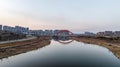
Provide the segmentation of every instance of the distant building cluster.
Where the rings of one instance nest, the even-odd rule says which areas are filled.
[[[0,25],[0,30],[7,31],[19,34],[23,34],[35,36],[53,36],[58,35],[57,32],[61,31],[59,30],[31,30],[27,27],[16,26],[14,27],[8,26],[4,26]],[[62,32],[61,36],[62,35],[69,35],[69,32]]]
[[[61,36],[69,35],[69,32],[65,31],[67,32],[57,33],[62,30],[43,30],[45,31],[41,30],[30,30],[29,33],[29,35],[36,36],[50,36],[63,35]]]
[[[7,31],[19,34],[23,34],[33,36],[51,36],[62,35],[63,36],[68,35],[71,33],[69,31],[65,31],[61,33],[57,33],[62,30],[31,30],[27,27],[16,26],[14,27],[8,26],[4,26],[0,25],[0,30]],[[95,33],[90,32],[86,32],[83,34],[74,34],[74,36],[91,36],[104,37],[120,37],[120,31],[113,31],[115,32],[111,31],[105,31],[103,32],[99,32],[95,34]]]
[[[97,34],[90,32],[86,32],[82,34],[76,34],[76,36],[95,36]]]
[[[13,27],[9,26],[4,26],[0,25],[0,30],[7,31],[19,34],[28,34],[29,30],[29,28],[25,27],[17,26]]]
[[[95,34],[95,33],[90,32],[86,32],[83,34],[78,34],[81,36],[90,36],[103,37],[120,37],[120,31],[113,31],[115,32],[111,31],[106,31],[102,32],[99,32]]]
[[[113,31],[115,32],[111,31],[107,31],[103,32],[99,32],[95,35],[97,36],[104,37],[120,37],[120,31]]]
[[[91,32],[85,32],[84,35],[87,36],[95,36],[95,34]]]
[[[38,36],[51,36],[56,35],[56,32],[60,30],[43,30],[45,31],[41,30],[30,30],[29,33],[29,35]]]

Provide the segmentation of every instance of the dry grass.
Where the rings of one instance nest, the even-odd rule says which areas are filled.
[[[113,42],[112,45],[110,41],[103,40],[105,39],[101,40],[103,39],[91,38],[83,37],[81,38],[73,38],[77,41],[82,42],[90,44],[94,44],[102,46],[107,48],[111,51],[119,58],[120,58],[120,47],[119,43]]]
[[[9,43],[5,44],[0,44],[0,48],[9,46],[13,46],[25,44],[31,42],[38,40],[39,39],[31,39],[33,40],[29,40],[20,42]]]
[[[38,49],[50,44],[50,40],[46,40],[42,39],[44,40],[39,40],[37,39],[38,42],[36,43],[31,44],[18,47],[12,48],[9,49],[9,48],[2,51],[0,51],[0,59],[9,57],[15,55],[27,52]],[[32,39],[32,41],[33,41],[33,40]],[[23,43],[23,42],[22,41],[22,43]],[[12,46],[13,46],[13,45],[12,44]]]

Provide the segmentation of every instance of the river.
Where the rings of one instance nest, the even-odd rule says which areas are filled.
[[[92,67],[90,66],[95,67],[120,67],[120,59],[119,59],[110,51],[106,48],[101,46],[91,44],[87,44],[80,42],[74,41],[71,43],[67,44],[63,44],[56,41],[52,40],[50,45],[48,45],[42,48],[36,49],[38,50],[33,50],[28,52],[19,54],[20,55],[16,55],[6,58],[0,60],[0,67],[81,67],[79,66],[86,67]]]

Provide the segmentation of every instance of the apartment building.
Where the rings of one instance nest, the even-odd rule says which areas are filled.
[[[0,25],[0,30],[2,30],[2,25]]]

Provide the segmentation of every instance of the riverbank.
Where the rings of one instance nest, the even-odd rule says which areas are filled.
[[[31,37],[27,38],[16,40],[4,41],[0,42],[0,48],[2,48],[7,47],[5,48],[12,46],[17,46],[29,43],[33,41],[36,41],[37,39],[37,37]]]
[[[81,42],[87,43],[90,44],[96,44],[107,48],[115,54],[115,57],[116,55],[119,59],[120,57],[120,45],[119,41],[117,42],[111,41],[113,40],[103,39],[98,38],[86,37],[75,37],[74,40]]]
[[[9,57],[15,55],[23,53],[30,51],[35,50],[39,48],[41,48],[50,44],[50,40],[48,39],[40,39],[36,38],[36,39],[29,40],[21,42],[18,42],[6,44],[5,44],[4,48],[3,45],[0,49],[0,59]]]

